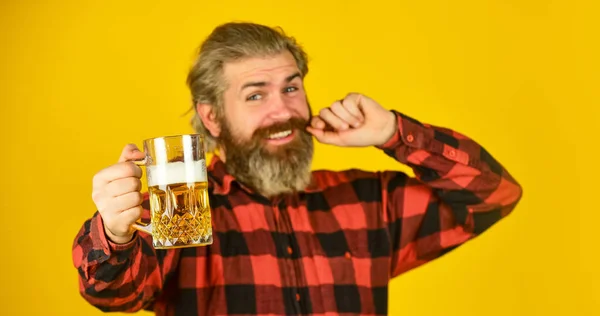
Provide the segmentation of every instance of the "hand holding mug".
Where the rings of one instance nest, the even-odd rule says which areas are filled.
[[[114,243],[125,243],[131,240],[134,231],[131,227],[140,218],[142,211],[141,202],[142,204],[141,184],[142,170],[131,160],[139,160],[144,158],[145,154],[138,149],[135,145],[131,144],[125,146],[117,163],[106,168],[97,173],[93,178],[93,187],[92,198],[102,218],[106,234]]]

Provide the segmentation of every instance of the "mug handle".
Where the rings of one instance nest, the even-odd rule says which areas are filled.
[[[152,223],[144,223],[139,219],[131,226],[135,229],[146,233],[152,235]],[[146,157],[141,160],[135,160],[131,162],[135,163],[137,166],[141,167],[146,165],[147,161],[147,157]]]

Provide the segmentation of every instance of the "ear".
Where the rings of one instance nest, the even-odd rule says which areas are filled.
[[[198,103],[196,107],[197,112],[205,127],[208,131],[213,137],[218,137],[221,130],[217,118],[216,114],[212,105],[208,104]]]

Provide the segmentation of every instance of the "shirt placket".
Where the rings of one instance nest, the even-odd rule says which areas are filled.
[[[298,253],[299,249],[297,241],[294,236],[293,229],[287,206],[285,200],[278,200],[273,202],[272,206],[275,212],[277,233],[278,239],[276,241],[281,253],[285,254],[284,265],[285,267],[282,272],[283,282],[290,287],[290,291],[285,292],[289,295],[289,302],[293,302],[294,312],[298,314],[303,314],[302,302],[303,298],[299,289],[301,285],[301,275],[300,260],[294,259],[299,257]]]

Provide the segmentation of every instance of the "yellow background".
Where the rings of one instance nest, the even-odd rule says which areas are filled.
[[[124,144],[153,136],[191,132],[185,113],[190,105],[184,78],[196,47],[216,25],[233,19],[279,25],[300,40],[311,57],[307,88],[316,111],[353,90],[370,95],[388,108],[394,108],[429,123],[451,127],[480,141],[524,185],[524,197],[513,215],[476,240],[438,261],[394,279],[390,289],[390,315],[600,315],[598,173],[599,97],[598,1],[503,0],[423,1],[172,1],[41,1],[4,1],[0,2],[0,90],[1,250],[0,297],[3,315],[101,315],[78,295],[77,274],[71,263],[71,243],[80,226],[95,210],[91,197],[91,178],[96,171],[115,162]],[[318,145],[314,168],[338,169],[356,167],[372,170],[399,167],[375,149],[345,149]]]

